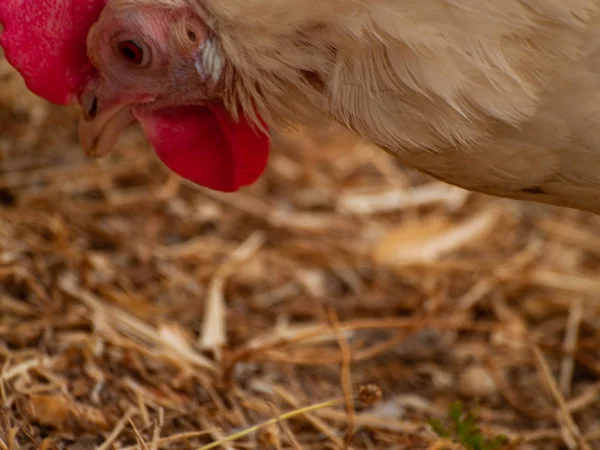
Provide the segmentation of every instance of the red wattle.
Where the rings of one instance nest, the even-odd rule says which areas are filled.
[[[186,106],[166,109],[151,113],[137,113],[136,115],[158,157],[172,170],[188,180],[211,189],[227,192],[234,191],[257,180],[266,168],[269,152],[269,136],[254,128],[243,116],[239,122],[234,122],[226,111],[222,107]]]

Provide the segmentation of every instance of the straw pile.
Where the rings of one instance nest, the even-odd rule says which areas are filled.
[[[479,448],[436,435],[432,419],[448,424],[449,404],[460,399],[465,410],[473,411],[482,437],[507,436],[510,448],[537,449],[600,448],[600,255],[599,218],[580,212],[476,195],[433,181],[405,169],[385,153],[362,143],[301,134],[278,137],[266,175],[259,183],[236,194],[221,194],[186,185],[160,165],[137,128],[128,132],[112,155],[100,161],[88,161],[77,144],[77,110],[55,107],[31,95],[5,61],[0,62],[0,449],[125,449],[443,449]]]

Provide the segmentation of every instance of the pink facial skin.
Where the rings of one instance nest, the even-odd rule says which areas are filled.
[[[224,192],[234,191],[257,180],[266,167],[269,150],[269,137],[251,125],[244,116],[235,122],[215,96],[195,94],[202,91],[205,81],[198,73],[194,54],[178,53],[169,47],[168,39],[159,40],[168,33],[168,25],[175,19],[148,12],[138,14],[136,9],[120,23],[111,17],[103,22],[102,18],[109,14],[112,3],[120,0],[0,0],[0,22],[4,28],[0,40],[7,59],[20,73],[31,91],[53,103],[60,104],[78,103],[81,107],[80,138],[84,150],[91,154],[104,154],[111,150],[122,130],[137,120],[159,158],[174,172],[199,185]],[[128,44],[129,40],[145,43],[139,47],[153,56],[148,63],[131,52],[137,48]],[[109,28],[113,24],[121,26],[122,40],[115,41]],[[205,37],[202,24],[195,19],[195,36]],[[131,61],[122,61],[119,52],[131,56]],[[94,37],[94,51],[89,53],[90,36]]]

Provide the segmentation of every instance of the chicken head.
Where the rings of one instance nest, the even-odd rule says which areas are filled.
[[[30,90],[50,101],[59,104],[78,103],[81,108],[79,132],[82,147],[91,156],[103,156],[113,148],[121,132],[133,122],[138,121],[159,158],[176,173],[200,185],[223,191],[233,191],[256,180],[264,170],[268,156],[269,138],[265,131],[226,104],[225,79],[228,72],[217,41],[201,16],[183,6],[173,8],[174,2],[150,3],[140,0],[58,0],[54,2],[38,2],[30,0],[4,0],[0,5],[0,22],[4,27],[0,42],[10,63],[22,74]]]

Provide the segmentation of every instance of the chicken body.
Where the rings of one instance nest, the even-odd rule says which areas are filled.
[[[48,16],[61,17],[70,40],[79,39],[66,13],[71,3],[88,8],[77,24],[87,35],[87,54],[97,73],[93,74],[85,67],[69,68],[65,91],[77,98],[83,110],[82,145],[92,153],[100,146],[103,153],[113,145],[116,133],[134,119],[139,120],[157,153],[179,173],[200,183],[206,179],[219,188],[233,165],[238,172],[224,188],[231,190],[253,181],[264,166],[264,141],[232,123],[219,108],[223,108],[232,120],[271,129],[299,125],[318,128],[335,121],[399,158],[407,165],[453,185],[493,195],[548,203],[600,213],[600,0],[104,0],[57,0]],[[32,86],[45,83],[32,56],[7,51]],[[20,0],[5,0],[0,6],[0,20],[10,25],[22,19]],[[202,135],[222,126],[201,157],[189,159]],[[13,25],[5,35],[3,46],[18,47],[25,39]],[[230,147],[228,155],[198,175],[193,169],[219,156],[219,148]],[[196,107],[218,103],[214,118]],[[69,42],[62,42],[62,60],[83,60],[69,56]],[[46,97],[57,96],[55,87],[48,87]],[[55,35],[56,23],[43,25]],[[250,169],[254,153],[261,162]],[[221,175],[212,176],[214,166]]]
[[[408,0],[305,0],[297,3],[284,0],[211,0],[206,3],[215,19],[224,50],[244,83],[238,83],[238,103],[260,96],[259,111],[271,123],[283,118],[313,126],[324,113],[401,159],[406,164],[439,179],[467,189],[498,196],[532,200],[600,213],[600,0]]]

